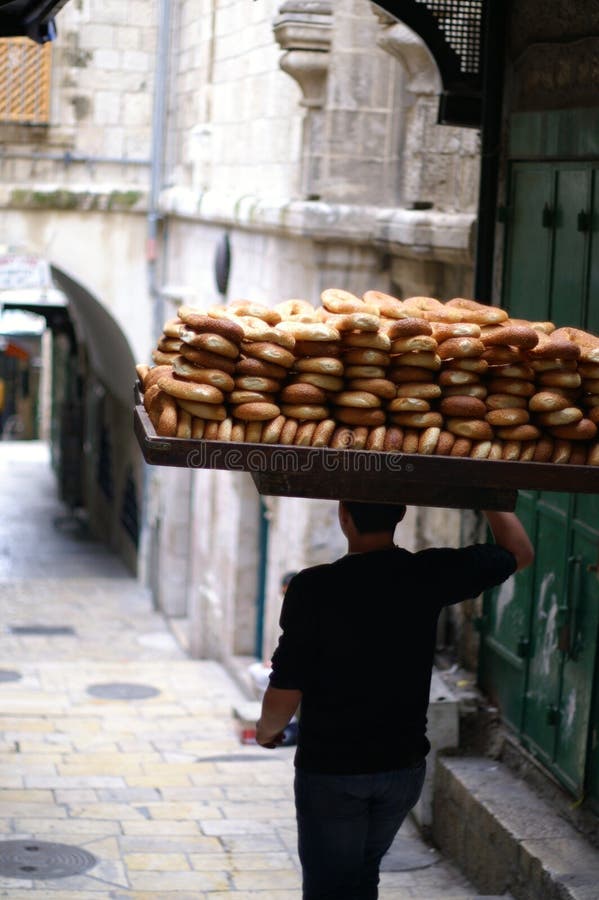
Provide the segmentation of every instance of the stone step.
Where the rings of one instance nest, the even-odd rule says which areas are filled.
[[[525,783],[499,762],[482,757],[456,757],[437,755],[435,776],[433,839],[443,854],[453,860],[479,891],[489,894],[511,893],[516,900],[597,900],[599,896],[599,854],[595,848]]]

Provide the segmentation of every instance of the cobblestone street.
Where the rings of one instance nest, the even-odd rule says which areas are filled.
[[[0,896],[18,900],[33,895],[52,898],[154,898],[295,900],[301,896],[292,795],[293,747],[269,752],[239,742],[232,716],[232,706],[247,699],[218,662],[190,660],[174,639],[164,619],[153,610],[148,595],[110,552],[70,521],[59,503],[44,444],[0,442],[0,487],[3,516],[0,525],[0,689],[2,730],[0,740]],[[406,823],[384,866],[380,900],[474,900],[478,893]]]

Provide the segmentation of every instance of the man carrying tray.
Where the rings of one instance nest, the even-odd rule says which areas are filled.
[[[302,711],[296,755],[295,796],[304,900],[374,900],[378,896],[379,864],[409,811],[416,803],[422,789],[430,744],[425,734],[438,614],[443,607],[476,596],[533,562],[533,546],[515,513],[485,512],[495,542],[457,549],[433,548],[413,553],[394,545],[394,530],[405,514],[405,506],[340,501],[339,521],[348,543],[348,553],[333,563],[304,569],[291,580],[282,606],[280,639],[272,659],[273,667],[257,727],[257,742],[268,749],[280,745],[285,728],[301,702]]]

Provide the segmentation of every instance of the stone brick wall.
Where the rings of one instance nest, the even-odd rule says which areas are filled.
[[[56,182],[62,185],[111,183],[146,184],[148,175],[147,165],[150,155],[152,95],[155,69],[156,7],[154,0],[132,0],[126,3],[82,0],[66,4],[57,18],[58,37],[52,46],[51,114],[49,126],[32,128],[15,125],[0,125],[0,135],[5,149],[0,166],[0,179],[16,183]],[[74,157],[86,157],[81,163],[70,158],[29,160],[23,157],[32,152],[42,156],[70,154]],[[133,164],[132,160],[144,160],[146,165]],[[108,157],[116,162],[100,162]],[[16,157],[20,148],[23,158]]]
[[[298,105],[298,88],[278,67],[280,51],[273,38],[272,23],[278,5],[272,0],[250,3],[242,0],[205,0],[201,3],[182,0],[178,5],[173,35],[171,107],[171,138],[169,142],[169,170],[175,183],[188,185],[198,190],[210,187],[217,191],[289,196],[296,193],[302,112]]]

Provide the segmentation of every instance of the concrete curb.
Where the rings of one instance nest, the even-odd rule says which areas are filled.
[[[443,854],[451,858],[479,890],[486,894],[502,894],[508,891],[518,900],[596,900],[599,896],[599,853],[567,822],[556,815],[556,811],[504,766],[496,761],[479,757],[454,757],[438,755],[435,774],[433,839]]]

